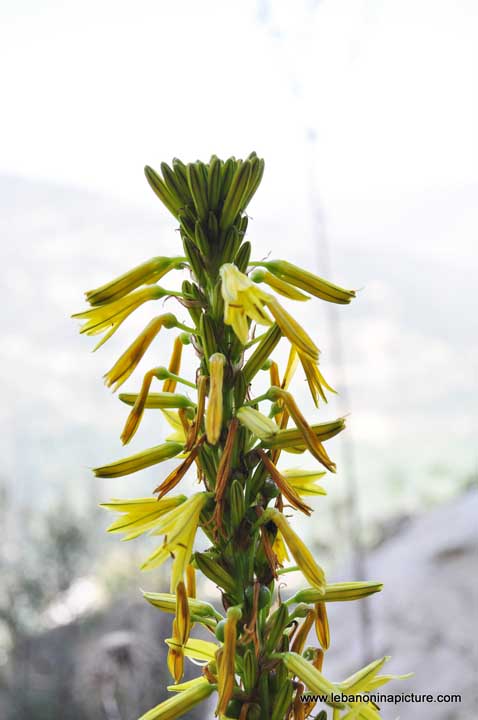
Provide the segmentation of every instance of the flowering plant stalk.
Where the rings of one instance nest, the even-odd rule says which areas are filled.
[[[216,716],[244,720],[304,718],[321,708],[301,697],[306,689],[327,699],[317,717],[325,720],[329,706],[333,720],[379,719],[379,709],[370,702],[336,700],[340,692],[359,697],[393,678],[379,673],[387,658],[380,658],[338,684],[327,680],[321,668],[330,643],[327,603],[356,600],[382,590],[380,582],[327,583],[323,570],[287,520],[291,510],[309,516],[312,512],[306,497],[326,494],[316,481],[337,469],[323,444],[345,428],[345,419],[310,424],[287,387],[300,365],[316,407],[333,391],[318,368],[319,351],[313,340],[277,299],[277,295],[302,303],[313,296],[332,303],[349,304],[356,294],[283,260],[251,261],[251,245],[245,238],[249,218],[245,211],[261,181],[265,162],[254,153],[244,160],[211,158],[210,162],[160,164],[162,176],[146,166],[146,178],[155,193],[178,222],[184,253],[175,257],[155,257],[100,288],[85,293],[91,308],[74,316],[85,321],[80,332],[103,335],[97,347],[107,340],[133,311],[146,302],[174,296],[191,317],[185,325],[172,313],[157,314],[105,375],[106,384],[116,390],[129,378],[159,332],[175,331],[169,365],[150,369],[136,392],[118,395],[131,409],[120,438],[126,445],[137,431],[145,409],[160,409],[174,432],[160,444],[94,470],[97,477],[120,477],[176,457],[179,463],[155,488],[151,497],[112,500],[102,506],[120,514],[108,531],[124,533],[127,541],[147,532],[165,538],[141,567],[149,571],[171,560],[170,593],[144,592],[147,602],[173,616],[171,635],[167,640],[172,697],[146,713],[141,720],[167,720],[179,717],[216,692]],[[279,470],[280,454],[307,452],[319,463],[316,470]],[[196,597],[196,572],[206,576],[217,588],[222,611]],[[300,570],[307,585],[284,601],[278,584],[282,573]],[[193,347],[198,365],[194,381],[180,376],[183,346]],[[202,489],[189,496],[174,493],[189,469],[194,469]],[[190,271],[179,293],[157,283],[174,270]],[[271,355],[283,337],[291,348],[283,374]],[[185,656],[203,664],[198,678],[182,683]],[[257,374],[267,372],[269,388],[258,396],[253,389]],[[210,541],[209,549],[195,552],[195,538],[199,527]],[[212,635],[209,640],[194,638],[194,626],[201,626]],[[150,390],[156,380],[163,381],[160,392]],[[313,627],[317,638],[309,644]]]

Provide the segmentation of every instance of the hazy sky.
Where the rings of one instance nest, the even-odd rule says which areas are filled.
[[[457,187],[478,182],[477,98],[478,36],[478,4],[473,0],[296,0],[226,2],[218,0],[143,0],[133,3],[122,0],[44,0],[5,0],[0,5],[0,64],[2,68],[2,110],[0,122],[0,172],[72,183],[141,203],[152,201],[142,175],[142,166],[178,155],[188,160],[214,153],[243,155],[255,148],[268,162],[265,192],[281,206],[291,186],[302,185],[305,157],[311,146],[305,140],[307,127],[314,130],[317,181],[332,215],[346,200],[354,217],[373,200],[379,215],[381,206],[394,201],[395,194],[433,187]]]

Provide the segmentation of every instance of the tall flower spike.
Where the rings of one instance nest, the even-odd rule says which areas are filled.
[[[317,483],[326,473],[316,469],[281,470],[278,463],[282,452],[303,453],[307,451],[331,472],[336,469],[322,444],[345,429],[345,418],[311,424],[288,387],[300,362],[315,406],[333,391],[318,367],[319,349],[288,306],[316,297],[345,306],[356,296],[354,291],[341,288],[284,260],[251,261],[251,244],[244,238],[250,220],[244,212],[260,183],[265,163],[253,152],[247,158],[185,163],[175,157],[170,165],[162,163],[160,173],[146,166],[145,176],[158,198],[176,219],[185,257],[154,258],[86,295],[92,308],[75,316],[83,321],[82,333],[110,337],[134,310],[168,292],[155,285],[171,269],[187,269],[180,291],[171,291],[191,320],[191,325],[168,313],[154,318],[105,376],[106,384],[116,389],[130,377],[162,328],[178,328],[168,368],[163,357],[149,363],[138,393],[121,393],[120,400],[131,407],[121,438],[125,444],[135,435],[145,409],[158,409],[174,431],[156,446],[94,469],[98,477],[117,478],[177,457],[175,465],[155,479],[157,497],[110,501],[103,506],[120,514],[108,529],[128,541],[144,533],[159,537],[159,544],[142,565],[143,570],[153,570],[171,560],[168,593],[143,592],[146,600],[157,609],[173,615],[172,636],[166,640],[169,667],[175,684],[167,687],[175,695],[146,713],[140,720],[170,720],[191,714],[195,706],[215,691],[218,720],[304,720],[314,714],[321,720],[332,714],[334,720],[379,720],[381,714],[371,702],[337,702],[336,692],[367,693],[397,676],[379,675],[384,659],[372,663],[340,683],[331,683],[322,672],[324,653],[331,644],[326,603],[359,600],[383,589],[378,582],[326,583],[324,572],[307,545],[292,528],[286,513],[313,512],[303,497],[326,494]],[[170,494],[193,465],[203,490],[187,496]],[[180,374],[183,343],[193,346],[197,359],[195,383]],[[218,588],[217,608],[195,597],[202,585],[196,571]],[[181,683],[186,657],[203,667],[201,676]],[[301,573],[306,583],[287,599],[288,572]],[[273,355],[281,339],[286,337],[290,348],[285,370]],[[217,635],[217,643],[191,637],[198,625]],[[305,646],[314,622],[320,648]],[[305,691],[326,699],[303,702]],[[153,379],[164,381],[160,392],[151,392]],[[197,531],[202,530],[201,552],[194,548]],[[274,294],[287,298],[287,310]],[[178,385],[189,388],[188,393],[176,393]]]

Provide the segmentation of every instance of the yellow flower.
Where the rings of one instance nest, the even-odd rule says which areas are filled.
[[[315,625],[316,633],[319,643],[325,652],[330,647],[330,633],[326,605],[323,600],[315,603]]]
[[[274,437],[279,432],[279,428],[275,422],[257,410],[251,407],[242,407],[237,411],[236,415],[240,423],[262,440],[268,440]]]
[[[152,605],[165,612],[176,613],[176,605],[177,599],[175,594],[171,593],[159,593],[142,591],[144,598]],[[217,612],[211,604],[194,598],[188,597],[189,608],[192,615],[197,617],[214,618],[217,620],[223,620],[222,616]]]
[[[309,387],[315,405],[318,406],[318,398],[321,397],[324,402],[328,402],[324,390],[324,388],[335,394],[336,392],[327,382],[320,371],[316,362],[303,353],[299,352],[299,356]]]
[[[169,372],[174,375],[178,375],[180,370],[183,345],[180,335],[174,339],[173,350],[168,368]],[[174,392],[176,388],[177,383],[176,379],[168,377],[164,381],[162,390],[165,392]]]
[[[212,694],[216,687],[202,678],[197,678],[198,682],[156,706],[143,715],[138,720],[174,720],[184,715]]]
[[[307,603],[314,603],[318,601],[331,602],[351,601],[363,598],[380,591],[383,589],[383,584],[371,581],[366,581],[362,582],[359,581],[355,582],[334,583],[325,585],[325,594],[319,592],[314,588],[306,588],[296,593],[288,602]]]
[[[145,374],[140,392],[139,394],[120,394],[119,399],[129,405],[134,405],[126,421],[121,437],[123,444],[127,444],[132,439],[138,428],[146,407],[163,408],[181,408],[194,407],[194,403],[185,396],[172,392],[150,393],[149,392],[153,379],[158,376],[158,368],[153,368]]]
[[[283,335],[287,337],[288,339],[298,352],[301,352],[312,360],[318,362],[319,352],[317,347],[309,336],[296,320],[286,311],[274,297],[269,295],[267,298],[267,306],[273,316]]]
[[[338,692],[337,686],[327,680],[319,670],[318,670],[302,656],[293,652],[287,652],[282,654],[282,658],[285,665],[290,672],[298,677],[307,687],[311,692],[329,696]],[[345,708],[344,703],[337,703],[340,707]]]
[[[148,570],[160,566],[168,557],[174,556],[171,574],[171,592],[175,592],[178,584],[183,578],[187,564],[190,562],[194,541],[199,523],[200,515],[208,497],[208,493],[202,492],[193,495],[185,502],[162,517],[154,531],[155,535],[165,535],[164,543],[142,564],[141,569]]]
[[[162,410],[162,413],[168,423],[174,431],[171,435],[167,436],[166,440],[169,442],[173,442],[180,443],[184,445],[186,442],[186,437],[184,427],[182,423],[178,413],[174,411],[170,410]],[[148,407],[148,404],[145,405]]]
[[[264,307],[270,296],[259,288],[243,273],[232,263],[226,263],[220,267],[221,290],[225,305],[224,319],[226,324],[231,325],[236,335],[243,345],[247,343],[249,335],[248,317],[261,325],[270,325],[272,322]]]
[[[283,496],[285,497],[292,507],[299,510],[307,515],[311,514],[312,510],[308,505],[303,502],[295,489],[280,472],[264,450],[258,448],[257,453],[261,459],[264,466],[272,479]]]
[[[168,654],[168,667],[172,676],[177,684],[181,680],[184,670],[184,645],[188,642],[191,625],[191,621],[190,610],[184,582],[180,581],[177,586],[176,591],[176,616],[173,622],[173,640],[177,641],[178,645],[170,646]]]
[[[122,298],[133,290],[144,284],[148,285],[158,281],[160,279],[172,269],[180,267],[185,262],[185,258],[181,257],[154,257],[102,286],[85,293],[86,300],[92,305],[101,305],[105,303],[110,303]]]
[[[326,472],[322,471],[304,470],[298,469],[289,469],[280,472],[298,493],[299,495],[303,496],[326,495],[325,489],[317,485],[316,481],[326,475]]]
[[[177,619],[175,618],[172,624],[172,631],[173,635],[172,639],[174,644],[168,648],[167,663],[168,669],[176,684],[180,682],[184,672],[184,654],[181,640],[178,632]]]
[[[104,466],[93,469],[94,474],[98,477],[121,477],[138,471],[172,458],[179,454],[184,447],[179,443],[171,442],[167,442],[162,444],[127,457]]]
[[[237,631],[237,624],[242,616],[241,608],[234,606],[228,609],[224,632],[224,643],[221,651],[217,654],[218,662],[218,702],[216,710],[216,714],[222,717],[226,711],[226,709],[233,692],[235,683],[235,662]]]
[[[214,445],[218,442],[222,428],[223,406],[223,381],[225,358],[221,353],[215,353],[209,358],[210,380],[209,399],[206,414],[206,419],[205,423],[207,439],[210,444]]]
[[[167,690],[171,692],[180,693],[195,687],[199,685],[205,684],[209,684],[208,680],[204,676],[200,676],[188,681],[178,684],[167,686]]]
[[[280,388],[273,387],[268,390],[268,397],[275,400],[279,399],[283,402],[287,410],[295,422],[302,435],[303,440],[309,452],[331,472],[335,472],[336,468],[335,464],[329,458],[322,444],[313,429],[308,423],[297,405],[296,401],[290,393]]]
[[[278,563],[282,566],[286,561],[289,561],[289,555],[286,547],[282,537],[278,530],[273,544],[272,549],[275,554],[277,558]]]
[[[160,331],[162,327],[170,328],[175,326],[177,321],[174,315],[169,313],[159,316],[153,319],[136,339],[128,348],[109,371],[105,375],[105,384],[109,387],[114,386],[113,390],[116,391],[130,376],[142,358],[156,336]]]
[[[286,261],[280,260],[271,260],[273,261],[251,263],[251,265],[264,267],[283,281],[302,289],[314,296],[333,303],[344,304],[348,304],[356,295],[355,290],[347,290],[333,284],[305,270]]]
[[[130,314],[144,303],[148,301],[158,299],[167,294],[167,291],[157,286],[154,286],[135,291],[119,299],[104,305],[100,305],[79,313],[72,315],[73,318],[83,319],[86,321],[79,332],[94,335],[108,331],[98,344],[93,349],[96,350],[113,335],[123,322]]]
[[[185,656],[192,658],[193,660],[209,662],[215,660],[216,653],[220,646],[214,643],[208,641],[192,638],[190,638],[184,646],[183,648]],[[171,647],[177,646],[177,641],[171,638],[165,641],[168,646]]]
[[[283,514],[275,509],[269,509],[264,512],[262,517],[272,520],[280,532],[288,548],[307,581],[323,595],[326,585],[324,572],[316,563],[311,553],[300,538],[292,529]]]
[[[303,452],[306,448],[306,443],[300,429],[296,428],[280,430],[278,432],[262,439],[262,445],[268,448],[280,448],[287,451],[298,452]],[[311,429],[319,440],[323,442],[333,437],[342,431],[345,427],[345,418],[341,418],[330,422],[311,425]]]
[[[147,531],[153,529],[157,525],[160,518],[172,510],[185,502],[187,498],[183,495],[172,497],[159,500],[153,497],[130,499],[113,499],[106,503],[101,503],[100,506],[112,511],[123,513],[122,517],[118,518],[113,524],[108,527],[107,531],[114,533],[127,533],[122,540],[126,541],[137,537]]]
[[[288,283],[266,270],[266,271],[258,269],[253,272],[250,277],[256,283],[260,283],[264,282],[277,292],[287,298],[298,301],[306,301],[310,299],[310,297],[302,293]]]

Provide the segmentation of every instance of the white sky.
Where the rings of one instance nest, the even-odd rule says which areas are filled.
[[[0,5],[0,53],[2,110],[0,118],[0,172],[71,183],[140,203],[152,201],[142,175],[142,167],[178,155],[187,160],[209,157],[210,153],[243,155],[255,148],[267,161],[266,194],[280,206],[293,185],[300,187],[306,151],[305,128],[313,128],[316,134],[316,173],[322,194],[332,214],[347,201],[354,216],[373,197],[377,212],[397,193],[436,187],[457,187],[478,183],[478,150],[477,129],[478,3],[474,0],[306,0],[270,2],[209,0],[69,1],[4,0]]]

